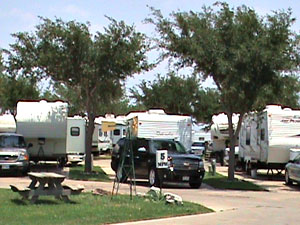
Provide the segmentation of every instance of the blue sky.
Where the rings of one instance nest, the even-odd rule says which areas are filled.
[[[39,23],[38,15],[52,19],[56,17],[61,18],[66,21],[71,20],[75,20],[79,22],[91,22],[91,32],[102,31],[104,27],[109,23],[105,15],[112,17],[117,20],[123,20],[128,24],[134,24],[138,30],[150,36],[154,36],[154,26],[141,22],[149,15],[150,11],[147,5],[160,9],[165,16],[174,11],[180,10],[181,11],[200,11],[204,4],[207,6],[212,5],[216,0],[162,0],[112,0],[108,1],[100,0],[53,0],[49,1],[35,0],[2,0],[0,3],[0,48],[8,48],[14,41],[10,34],[21,31],[34,31],[34,26]],[[300,5],[298,1],[286,0],[251,0],[245,1],[235,0],[227,1],[230,6],[239,6],[243,4],[254,8],[257,13],[263,15],[272,13],[272,10],[286,9],[291,8],[296,19],[293,29],[298,32],[300,31]],[[137,75],[127,80],[126,86],[131,87],[135,86],[142,80],[153,80],[155,74],[159,73],[164,74],[168,71],[167,63],[163,63],[153,70],[153,71]],[[207,81],[203,86],[211,86],[213,82]]]

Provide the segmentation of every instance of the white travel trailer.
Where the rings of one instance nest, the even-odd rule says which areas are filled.
[[[73,164],[75,164],[84,161],[85,155],[85,148],[86,128],[86,121],[83,117],[77,116],[73,116],[75,117],[68,117],[67,120],[67,140],[66,144],[67,160]]]
[[[99,134],[99,130],[101,126],[100,124],[96,123],[94,125],[94,130],[92,138],[92,153],[95,155],[99,155],[100,151],[99,146],[99,138],[100,138]]]
[[[124,116],[117,116],[115,120],[114,119],[115,125],[115,129],[112,131],[111,135],[112,143],[113,147],[119,140],[120,139],[126,136],[126,132],[127,128],[126,123],[126,117]]]
[[[105,117],[97,117],[95,120],[95,122],[99,124],[99,127],[97,131],[99,136],[98,137],[98,150],[100,154],[105,152],[109,152],[112,148],[111,132],[109,131],[103,131],[102,128],[103,125],[102,122],[105,121]]]
[[[218,158],[219,158],[222,165],[224,164],[223,160],[225,155],[225,151],[226,147],[228,147],[230,142],[229,137],[229,127],[227,115],[224,113],[220,113],[222,114],[214,115],[212,118],[211,133],[212,149],[211,147],[212,153],[212,155],[214,155]],[[233,114],[232,121],[234,130],[235,130],[239,119],[239,115],[237,114]]]
[[[106,117],[99,117],[95,120],[100,124],[99,133],[99,151],[103,153],[103,152],[107,152],[111,150],[113,146],[117,143],[119,139],[126,136],[126,128],[127,130],[126,121],[126,117],[124,116],[119,116],[115,117],[115,116],[111,114],[108,114],[104,116]]]
[[[67,155],[72,154],[85,153],[85,148],[77,151],[71,148],[67,148],[67,136],[72,133],[67,130],[68,126],[67,111],[68,113],[68,104],[60,101],[52,102],[43,101],[19,101],[17,104],[17,112],[16,116],[17,126],[17,132],[23,135],[27,143],[31,143],[32,147],[28,149],[30,159],[37,162],[43,160],[56,160],[60,161],[62,165],[67,161]],[[73,140],[77,138],[84,142],[84,135],[78,135],[78,129],[79,127],[75,128],[69,127],[74,134],[72,138]],[[83,134],[86,132],[80,132]]]
[[[192,118],[189,116],[174,115],[170,115],[166,114],[163,110],[150,110],[146,112],[139,112],[131,113],[127,116],[131,129],[133,137],[146,138],[153,138],[170,139],[174,139],[181,142],[188,150],[191,148],[192,140]]]
[[[294,149],[300,147],[300,110],[293,110],[289,108],[282,108],[281,106],[273,105],[269,105],[261,112],[253,112],[248,114],[244,117],[240,133],[239,142],[239,158],[244,164],[247,171],[259,169],[284,169],[285,165],[290,160],[290,149]]]

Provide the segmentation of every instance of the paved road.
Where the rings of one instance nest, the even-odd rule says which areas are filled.
[[[189,224],[228,224],[232,225],[237,224],[266,224],[300,224],[300,209],[299,205],[300,199],[300,188],[296,186],[289,187],[284,184],[282,176],[275,177],[273,180],[265,180],[269,177],[262,175],[258,178],[264,178],[253,180],[258,184],[263,185],[271,191],[267,192],[239,191],[230,191],[216,190],[208,186],[204,185],[199,189],[191,189],[186,185],[175,186],[169,185],[162,190],[177,194],[183,197],[184,200],[199,203],[214,210],[214,213],[173,218],[126,223],[124,224],[156,224],[160,223],[167,224],[178,224],[182,225]],[[70,184],[83,184],[85,187],[85,191],[91,191],[97,188],[100,188],[108,191],[112,191],[112,182],[101,182],[75,181],[66,179],[65,183]],[[9,188],[9,184],[22,184],[27,185],[31,181],[26,177],[0,177],[0,188]],[[106,172],[113,177],[113,172],[110,168],[110,160],[100,160],[94,162],[94,165],[101,165]],[[137,183],[137,192],[145,192],[149,189],[146,182],[141,181]],[[120,193],[129,193],[129,184],[122,184],[120,187]],[[226,173],[226,167],[218,167],[218,172]],[[246,177],[239,174],[240,178],[252,180],[250,177]]]

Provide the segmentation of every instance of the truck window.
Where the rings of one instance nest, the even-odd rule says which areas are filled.
[[[78,127],[71,127],[70,130],[71,136],[79,136],[80,134],[80,128]]]
[[[25,148],[26,146],[25,141],[23,137],[21,136],[0,136],[0,147],[8,147]]]
[[[158,150],[166,150],[171,152],[186,153],[186,151],[182,144],[180,142],[176,142],[171,140],[170,141],[166,140],[156,140],[153,142],[153,146],[155,153]]]

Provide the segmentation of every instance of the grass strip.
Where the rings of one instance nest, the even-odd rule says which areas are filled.
[[[267,191],[264,188],[251,182],[243,180],[236,179],[232,181],[228,180],[227,176],[224,176],[218,173],[214,176],[210,173],[206,173],[204,178],[203,181],[205,183],[215,188],[220,189],[240,190],[262,191]]]
[[[142,220],[177,216],[186,215],[208,213],[213,211],[199,204],[184,202],[183,206],[175,205],[168,205],[161,201],[157,202],[147,199],[139,197],[134,197],[131,201],[129,196],[125,195],[114,196],[113,200],[110,195],[102,196],[89,193],[83,193],[79,195],[70,195],[71,203],[66,203],[60,200],[56,200],[53,196],[42,196],[37,200],[36,204],[31,204],[26,200],[22,200],[19,194],[6,189],[0,189],[0,209],[1,215],[0,220],[0,224],[21,225],[25,224],[36,225],[52,225],[63,224],[70,225],[85,224],[94,225]]]
[[[76,166],[74,167],[70,167],[69,172],[69,179],[79,180],[94,181],[110,181],[110,180],[107,174],[103,171],[101,167],[97,166],[95,166],[93,167],[93,171],[90,173],[88,173],[84,172],[84,166]]]

